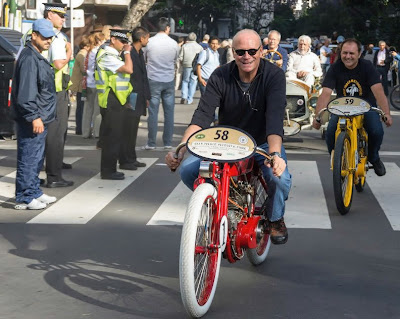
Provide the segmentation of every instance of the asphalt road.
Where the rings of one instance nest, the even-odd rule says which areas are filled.
[[[73,188],[45,189],[48,194],[56,196],[60,200],[43,211],[16,211],[12,209],[16,158],[16,141],[2,141],[0,145],[0,313],[0,319],[155,318],[185,318],[186,314],[180,299],[178,269],[180,235],[185,203],[190,195],[179,182],[179,175],[170,173],[163,163],[165,152],[162,147],[154,151],[138,151],[138,155],[149,165],[134,172],[126,172],[127,178],[125,182],[102,181],[99,177],[100,151],[95,148],[96,140],[73,135],[73,116],[65,152],[65,161],[73,163],[73,169],[64,171],[64,177],[75,182]],[[329,158],[318,131],[305,131],[285,141],[293,183],[286,213],[290,239],[286,245],[272,246],[266,262],[258,267],[252,266],[245,258],[233,265],[223,260],[215,298],[207,318],[371,319],[400,318],[400,306],[398,302],[400,287],[400,214],[399,210],[400,146],[398,142],[400,113],[394,112],[394,127],[386,130],[381,154],[388,171],[386,176],[378,178],[370,170],[364,192],[354,194],[351,212],[344,217],[337,212],[334,201]],[[195,107],[177,104],[176,111],[174,143],[178,143]],[[146,144],[146,124],[144,119],[139,133],[138,146]]]

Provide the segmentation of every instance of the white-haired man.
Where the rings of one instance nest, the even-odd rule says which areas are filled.
[[[183,45],[179,55],[179,60],[181,61],[183,68],[182,84],[181,93],[181,104],[192,104],[197,85],[197,76],[193,74],[193,70],[192,63],[195,56],[203,50],[202,46],[196,42],[197,37],[195,33],[191,31],[188,35],[186,43]]]
[[[272,59],[275,64],[283,69],[284,72],[286,72],[288,60],[288,55],[287,50],[283,48],[279,45],[281,38],[281,33],[275,30],[271,30],[268,34],[267,38],[264,38],[263,41],[264,46],[263,49],[263,54],[266,59]],[[280,53],[281,57],[276,53],[276,52]]]
[[[308,35],[303,35],[298,38],[298,49],[290,53],[289,56],[288,65],[286,75],[289,79],[299,79],[305,82],[311,87],[314,83],[316,77],[321,77],[322,75],[321,63],[317,55],[310,50],[311,44],[311,39]]]

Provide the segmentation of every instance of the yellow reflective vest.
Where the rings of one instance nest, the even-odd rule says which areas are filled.
[[[98,96],[98,100],[100,107],[107,108],[107,104],[108,96],[111,90],[114,92],[118,100],[122,105],[126,104],[128,98],[133,89],[130,80],[130,74],[124,73],[114,73],[110,71],[102,69],[99,65],[100,60],[108,55],[114,56],[116,59],[123,60],[120,56],[108,52],[102,48],[100,48],[97,54],[96,60],[95,75],[95,79],[96,89]]]

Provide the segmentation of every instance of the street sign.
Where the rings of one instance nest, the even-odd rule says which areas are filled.
[[[84,0],[61,0],[62,3],[67,5],[69,7],[76,8],[80,6],[84,3]]]
[[[75,28],[85,27],[84,11],[83,9],[77,9],[73,10],[73,18],[72,27]],[[70,20],[71,15],[71,11],[69,10],[67,10],[66,17],[65,21],[63,25],[64,28],[71,28],[71,18]]]

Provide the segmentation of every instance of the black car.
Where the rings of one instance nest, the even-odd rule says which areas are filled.
[[[11,115],[11,111],[9,101],[9,90],[14,69],[14,64],[20,45],[20,40],[22,36],[22,33],[18,31],[2,27],[0,30],[0,137],[12,137],[14,134],[14,122]]]

